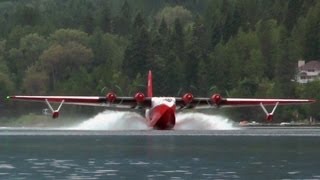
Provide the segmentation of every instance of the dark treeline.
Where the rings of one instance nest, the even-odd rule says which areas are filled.
[[[145,91],[147,70],[153,70],[155,96],[182,96],[186,91],[198,96],[209,96],[216,92],[226,97],[320,98],[320,82],[315,82],[300,86],[294,81],[298,60],[320,60],[320,1],[314,0],[213,0],[131,0],[66,0],[27,0],[25,1],[0,1],[0,94],[2,98],[12,94],[45,95],[103,95],[110,91],[114,91],[119,95],[129,96],[138,91]],[[320,119],[319,106],[316,104],[312,106],[290,107],[282,107],[277,110],[278,119],[285,120],[300,119],[312,116]],[[232,111],[233,119],[256,119],[263,115],[262,109],[256,114],[257,109],[241,109]]]

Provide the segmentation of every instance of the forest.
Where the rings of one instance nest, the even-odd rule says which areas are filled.
[[[8,117],[17,116],[41,109],[40,105],[31,103],[26,106],[4,100],[6,96],[15,94],[34,95],[104,95],[111,90],[120,96],[132,96],[138,91],[145,91],[147,73],[149,69],[153,71],[154,85],[154,94],[158,96],[181,96],[187,92],[191,92],[196,96],[209,97],[214,93],[219,93],[224,97],[296,98],[309,98],[320,99],[320,81],[303,84],[295,82],[298,60],[320,60],[320,1],[314,0],[157,0],[30,0],[21,1],[9,0],[0,2],[0,107],[1,119]],[[282,107],[277,109],[275,121],[287,121],[307,119],[311,116],[320,120],[319,102],[312,105]],[[264,121],[264,112],[259,108],[240,108],[227,111],[229,117],[235,121],[246,119],[260,121]],[[69,112],[74,113],[88,112],[80,107],[75,107]]]

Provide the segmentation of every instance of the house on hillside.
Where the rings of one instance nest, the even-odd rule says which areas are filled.
[[[298,71],[296,77],[296,81],[299,83],[306,83],[311,82],[315,80],[320,80],[320,61],[315,60],[307,62],[306,64],[304,60],[299,60],[298,63]]]

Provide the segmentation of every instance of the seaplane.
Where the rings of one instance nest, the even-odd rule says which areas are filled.
[[[109,92],[104,96],[34,96],[16,95],[6,97],[9,99],[16,100],[40,102],[46,103],[52,118],[58,118],[60,114],[60,110],[64,104],[68,104],[88,106],[101,106],[111,110],[124,110],[130,111],[134,110],[143,112],[148,126],[154,129],[161,130],[168,130],[173,129],[176,123],[176,112],[188,109],[208,109],[213,108],[236,107],[256,106],[260,106],[266,115],[266,120],[269,121],[273,120],[274,113],[278,105],[291,105],[313,103],[315,99],[281,99],[233,98],[225,98],[216,93],[209,97],[194,97],[193,93],[187,92],[181,97],[153,97],[152,73],[150,70],[148,73],[147,90],[146,95],[141,92],[137,92],[133,97],[118,96],[113,92]],[[266,109],[266,106],[273,106],[272,111],[271,112]],[[58,104],[56,109],[53,108],[52,103]]]

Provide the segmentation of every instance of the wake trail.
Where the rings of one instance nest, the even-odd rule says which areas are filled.
[[[81,123],[68,129],[81,130],[148,130],[153,128],[148,127],[146,121],[143,117],[138,114],[131,112],[123,112],[111,111],[107,110],[107,111],[102,112],[91,118]],[[176,114],[176,124],[174,128],[176,130],[226,130],[237,129],[233,126],[233,122],[221,116],[204,114],[200,113],[193,113],[187,112],[189,113],[180,113]]]

